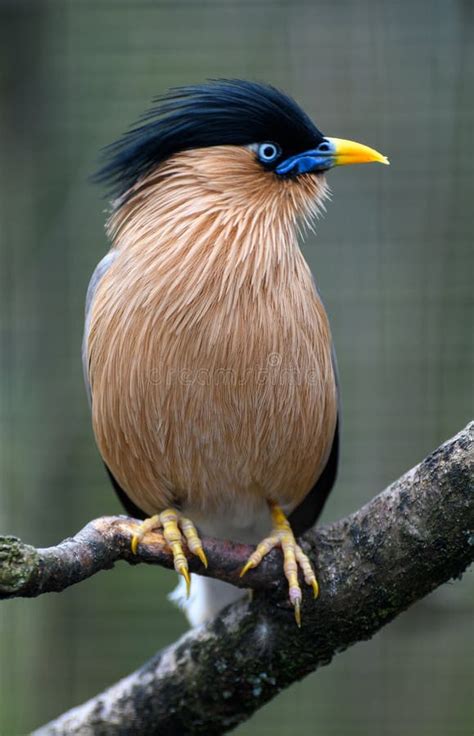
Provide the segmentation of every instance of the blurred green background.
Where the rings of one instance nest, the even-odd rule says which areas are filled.
[[[94,446],[80,366],[83,301],[89,275],[106,249],[102,192],[88,182],[100,148],[117,137],[146,107],[153,96],[170,86],[224,75],[271,81],[295,95],[325,133],[366,142],[389,155],[393,166],[337,170],[329,176],[335,197],[304,249],[329,310],[338,353],[343,395],[343,445],[340,478],[323,517],[329,521],[354,510],[467,423],[472,414],[474,362],[472,332],[474,197],[472,132],[474,125],[474,4],[469,0],[298,2],[102,0],[30,2],[0,2],[0,82],[1,392],[1,459],[0,532],[15,534],[40,547],[56,543],[96,516],[120,511]],[[237,730],[237,734],[282,736],[298,730],[323,736],[464,736],[473,733],[472,695],[474,648],[472,621],[473,576],[468,574],[413,607],[370,642],[360,644],[282,695]],[[185,619],[165,598],[176,582],[173,574],[162,570],[121,564],[61,594],[0,604],[0,734],[24,734],[128,673],[186,629]]]

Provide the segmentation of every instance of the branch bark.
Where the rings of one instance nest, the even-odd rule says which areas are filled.
[[[204,544],[210,567],[205,572],[195,558],[189,558],[191,570],[255,590],[252,600],[233,605],[209,625],[189,631],[178,642],[154,656],[143,667],[94,698],[36,731],[36,736],[67,734],[118,734],[151,735],[222,734],[237,726],[284,688],[326,663],[353,643],[367,639],[406,608],[450,578],[459,577],[474,557],[474,421],[360,510],[345,519],[305,535],[302,544],[316,565],[322,593],[316,602],[304,600],[302,630],[297,629],[286,596],[280,553],[275,550],[241,582],[237,573],[250,552],[247,546],[206,539]],[[106,517],[93,521],[74,537],[51,549],[34,549],[11,537],[0,538],[0,596],[31,596],[61,590],[121,560],[173,566],[159,533],[149,536],[136,557],[130,552],[130,533],[136,521],[120,517]]]

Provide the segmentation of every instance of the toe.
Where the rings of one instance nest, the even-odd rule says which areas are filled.
[[[133,554],[137,553],[138,546],[146,534],[154,529],[160,528],[161,524],[159,515],[156,515],[144,520],[137,528],[132,536],[131,543],[131,549]]]
[[[178,526],[178,521],[179,517],[177,512],[173,509],[168,509],[160,514],[160,518],[163,528],[163,535],[173,554],[174,566],[177,573],[183,576],[186,582],[187,595],[189,596],[190,588],[190,580],[188,563],[183,549],[181,532]]]
[[[186,539],[189,550],[194,554],[199,557],[203,565],[207,568],[208,564],[207,558],[203,549],[202,544],[195,526],[191,520],[185,517],[180,517],[179,522],[180,527]]]
[[[306,584],[312,587],[314,598],[317,598],[319,594],[319,586],[311,563],[308,557],[302,550],[300,546],[296,544],[295,549],[295,553],[296,559],[303,573]]]
[[[259,544],[253,553],[249,557],[247,562],[240,572],[240,577],[244,576],[248,570],[254,568],[259,565],[262,560],[273,548],[279,544],[279,538],[277,533],[266,538],[261,542]]]
[[[282,538],[281,544],[284,558],[284,571],[289,587],[289,597],[290,601],[295,608],[295,618],[296,616],[296,608],[301,604],[302,594],[298,579],[298,567],[296,557],[296,546],[294,538],[292,534],[285,534]]]

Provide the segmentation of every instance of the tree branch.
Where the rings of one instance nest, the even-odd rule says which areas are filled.
[[[297,629],[286,596],[279,552],[275,552],[245,578],[245,587],[255,588],[253,600],[235,604],[207,626],[192,630],[177,642],[154,657],[140,669],[80,707],[75,708],[37,731],[36,736],[67,734],[180,734],[222,734],[236,726],[288,685],[330,661],[334,654],[361,640],[367,639],[411,604],[451,578],[459,577],[474,557],[474,422],[357,512],[336,523],[305,535],[302,544],[316,565],[322,593],[316,602],[305,598],[302,630]],[[0,590],[3,597],[38,595],[49,590],[61,590],[120,560],[173,566],[159,533],[149,537],[135,558],[130,551],[130,531],[136,522],[120,517],[106,517],[89,523],[78,535],[53,548],[36,550],[8,536],[0,540]],[[246,546],[205,539],[205,548],[211,565],[205,572],[194,558],[190,558],[190,569],[242,586],[237,573],[250,551]]]
[[[131,537],[140,522],[124,516],[100,517],[90,522],[73,537],[65,540],[56,546],[43,549],[33,547],[12,536],[0,536],[0,599],[19,597],[35,597],[47,592],[59,592],[105,569],[112,568],[117,561],[123,560],[133,565],[141,563],[158,565],[173,569],[173,557],[166,545],[163,535],[158,531],[148,533],[145,540],[141,542],[135,555],[131,550]],[[206,570],[197,557],[185,550],[191,572],[218,579],[242,588],[282,590],[287,585],[283,577],[279,553],[275,551],[267,556],[257,569],[248,573],[244,580],[239,577],[239,573],[254,548],[248,545],[209,538],[202,538],[209,564]]]

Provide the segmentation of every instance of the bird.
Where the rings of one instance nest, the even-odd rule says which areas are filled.
[[[328,195],[327,172],[335,166],[374,162],[388,164],[388,158],[366,145],[324,135],[294,99],[271,84],[237,79],[216,79],[168,90],[120,139],[105,148],[96,179],[106,186],[110,202],[106,229],[111,248],[93,272],[86,298],[83,362],[95,440],[113,485],[127,513],[141,522],[130,542],[134,553],[150,531],[161,530],[182,581],[175,596],[193,626],[206,622],[243,594],[240,588],[193,573],[192,595],[185,547],[208,566],[201,539],[205,535],[256,546],[240,575],[257,566],[270,550],[280,548],[289,601],[299,627],[303,594],[298,571],[316,598],[320,588],[311,562],[296,539],[315,524],[336,479],[339,450],[340,403],[336,361],[329,321],[314,278],[300,248],[301,239],[324,208]]]

